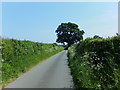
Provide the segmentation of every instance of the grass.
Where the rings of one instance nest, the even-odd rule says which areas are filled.
[[[63,49],[63,47],[59,45],[55,44],[51,44],[37,43],[29,41],[24,41],[9,39],[3,39],[2,45],[3,43],[2,50],[2,61],[1,59],[2,63],[2,86],[4,86],[18,77],[23,73],[24,73],[34,66],[36,65],[47,58],[57,53],[62,51]]]

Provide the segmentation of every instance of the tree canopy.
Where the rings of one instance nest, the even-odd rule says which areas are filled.
[[[56,31],[57,35],[58,38],[57,38],[56,42],[61,43],[63,43],[65,46],[65,42],[66,42],[68,47],[75,43],[76,43],[81,40],[83,39],[83,37],[84,31],[79,29],[77,24],[69,22],[67,23],[61,23],[61,25],[59,25]]]
[[[98,38],[102,39],[103,38],[97,35],[96,35],[92,38]]]

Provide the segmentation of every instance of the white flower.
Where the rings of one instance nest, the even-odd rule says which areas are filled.
[[[96,85],[99,87],[101,87],[101,85]]]
[[[4,62],[3,58],[1,61],[2,62]]]

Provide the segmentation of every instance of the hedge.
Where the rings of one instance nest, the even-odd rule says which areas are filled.
[[[69,65],[71,69],[71,73],[73,77],[76,89],[77,88],[120,88],[120,36],[116,36],[109,38],[105,39],[101,39],[97,38],[96,39],[90,38],[88,38],[73,46],[69,48],[68,53],[69,61]]]
[[[12,39],[2,39],[2,49],[1,47],[2,53],[2,61],[1,59],[2,65],[2,85],[4,85],[9,82],[14,78],[18,77],[19,75],[20,74],[27,71],[30,68],[38,63],[44,59],[45,59],[63,50],[63,47],[54,43],[55,44],[47,44],[35,42],[24,40],[24,41]]]

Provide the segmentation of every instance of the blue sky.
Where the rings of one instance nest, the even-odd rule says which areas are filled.
[[[8,38],[13,38],[21,40],[28,40],[37,42],[50,43],[54,43],[56,40],[56,35],[55,31],[60,24],[66,22],[72,22],[78,24],[80,29],[85,31],[84,38],[91,37],[95,35],[98,35],[103,37],[114,36],[118,31],[118,3],[116,2],[9,2],[10,3],[6,2],[2,3],[2,21],[3,27],[2,33],[3,37]]]

